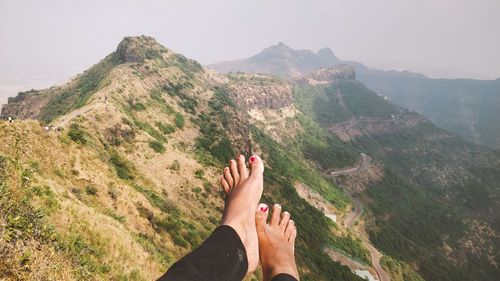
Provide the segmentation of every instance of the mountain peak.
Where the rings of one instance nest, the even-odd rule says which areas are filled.
[[[332,50],[330,48],[326,47],[321,49],[320,49],[317,54],[317,56],[326,61],[331,61],[338,62],[339,60],[334,54]]]
[[[126,37],[118,44],[117,52],[119,56],[123,61],[132,63],[141,62],[146,59],[150,59],[161,56],[161,52],[167,51],[167,49],[158,43],[153,37],[147,36],[141,35],[143,36],[130,37]]]
[[[262,51],[262,53],[267,54],[288,54],[292,52],[294,50],[292,49],[284,43],[282,42],[280,42],[276,45],[274,45],[267,48]]]

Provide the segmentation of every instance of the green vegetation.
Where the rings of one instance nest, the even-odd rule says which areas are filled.
[[[318,125],[307,117],[298,114],[297,120],[305,130],[299,133],[292,143],[298,144],[298,150],[301,151],[304,157],[309,160],[314,161],[319,163],[322,169],[347,167],[355,164],[359,154],[352,146],[344,142],[334,135]]]
[[[178,128],[183,129],[185,120],[184,114],[183,116],[182,114],[177,112],[176,114],[175,112],[174,122]]]
[[[322,125],[327,126],[335,122],[341,122],[346,120],[353,116],[353,114],[340,104],[337,95],[336,90],[334,90],[332,86],[318,85],[313,86],[311,85],[304,85],[306,86],[294,87],[292,90],[295,102],[300,111]]]
[[[146,106],[142,103],[134,103],[136,104],[132,104],[131,107],[133,110],[137,111],[141,111],[146,110]]]
[[[181,170],[180,169],[180,164],[178,160],[174,160],[170,167],[170,169],[177,171]]]
[[[194,74],[203,70],[203,68],[197,61],[190,59],[187,58],[181,54],[174,54],[172,57],[175,62],[176,62],[175,65],[181,69],[189,79],[193,79],[194,78]]]
[[[85,131],[85,127],[80,125],[77,123],[72,123],[69,128],[70,128],[67,134],[70,139],[75,142],[84,145],[88,143],[89,141],[89,134]]]
[[[200,168],[199,168],[195,170],[195,177],[199,179],[202,179],[204,175],[204,170]]]
[[[156,152],[158,153],[162,153],[165,152],[166,148],[164,146],[162,142],[155,140],[153,140],[149,142],[149,146]]]
[[[151,189],[144,188],[133,182],[132,181],[131,185],[134,189],[141,193],[147,198],[151,205],[158,208],[164,212],[168,213],[173,211],[178,212],[180,211],[177,208],[174,204],[169,202],[163,197],[153,190]]]
[[[178,104],[188,113],[195,114],[195,109],[198,104],[197,100],[183,92],[183,89],[193,89],[194,85],[187,81],[183,83],[179,83],[177,84],[171,81],[170,81],[162,86],[162,89],[167,92],[170,96],[179,98]]]
[[[157,140],[161,142],[167,142],[167,139],[150,125],[149,123],[145,123],[134,119],[134,124],[141,129],[145,131],[151,136]]]
[[[407,263],[415,263],[419,268],[419,273],[427,280],[489,280],[495,276],[495,269],[486,259],[486,254],[495,255],[490,248],[476,244],[483,251],[478,254],[468,256],[466,263],[459,268],[442,252],[443,240],[457,254],[469,251],[458,242],[473,234],[472,230],[464,223],[470,214],[476,214],[480,217],[487,217],[494,204],[490,196],[496,193],[490,188],[497,185],[500,179],[500,169],[482,167],[477,169],[470,161],[470,155],[475,155],[479,161],[486,161],[494,152],[487,153],[483,150],[472,146],[427,122],[409,126],[402,122],[393,122],[393,129],[389,132],[371,134],[357,137],[352,143],[360,151],[367,153],[385,165],[384,176],[381,181],[373,184],[365,191],[366,195],[374,201],[366,208],[373,212],[376,222],[376,226],[369,227],[370,240],[380,249],[391,256]],[[325,86],[303,86],[294,88],[294,96],[297,107],[309,117],[326,127],[346,120],[352,117],[374,117],[380,119],[385,119],[398,112],[397,108],[356,82],[343,82]],[[340,159],[339,155],[332,156],[330,162],[321,152],[329,146],[318,145],[316,141],[307,139],[314,149],[308,144],[303,152],[308,159],[318,161],[323,168],[333,165],[335,160]],[[463,171],[464,167],[473,176],[463,183],[446,186],[438,181],[443,175],[442,171],[456,170]],[[419,117],[412,113],[402,112],[402,118],[418,120]],[[401,274],[406,269],[392,262],[392,270]],[[406,271],[404,280],[413,278],[418,281],[414,274]],[[431,136],[445,136],[449,137],[432,139]],[[459,172],[453,178],[462,177]],[[319,130],[309,130],[313,133]]]
[[[404,263],[398,261],[386,255],[381,258],[381,264],[385,271],[390,274],[394,281],[424,281],[424,279],[414,271],[410,267],[410,266]]]
[[[273,171],[275,171],[283,177],[287,178],[290,182],[299,181],[307,185],[321,194],[325,199],[333,204],[338,209],[342,209],[347,206],[349,200],[341,190],[323,177],[318,171],[312,168],[300,159],[293,151],[279,145],[263,132],[254,126],[251,126],[252,138],[261,145],[266,153],[266,160]],[[295,189],[293,189],[293,193],[296,194]]]
[[[395,106],[385,101],[360,83],[349,81],[347,82],[341,82],[330,85],[309,85],[294,87],[293,92],[295,102],[300,110],[305,114],[323,126],[328,126],[336,122],[340,122],[345,121],[352,117],[368,116],[384,118],[388,118],[390,114],[396,114],[398,111]]]
[[[162,133],[166,135],[171,133],[175,132],[175,127],[169,124],[167,124],[160,122],[156,122],[155,124]]]
[[[65,178],[66,176],[63,170],[59,169],[55,169],[54,171],[54,175],[55,173],[58,177],[62,178]]]
[[[127,180],[130,179],[134,179],[134,177],[132,174],[134,169],[133,165],[120,156],[117,152],[112,152],[110,157],[110,161],[113,166],[115,169],[119,178]]]
[[[96,195],[98,191],[98,189],[93,185],[90,185],[86,186],[85,190],[88,195]]]
[[[77,82],[66,89],[55,95],[41,111],[36,118],[49,123],[57,117],[68,113],[85,105],[92,95],[99,89],[101,84],[107,77],[113,68],[117,65],[121,64],[123,61],[117,53],[113,53],[91,68],[78,77]]]
[[[154,259],[158,261],[166,268],[170,267],[175,261],[173,257],[166,252],[164,248],[158,245],[153,237],[151,237],[146,234],[138,233],[134,237],[137,242],[149,253],[153,256]]]
[[[104,214],[112,218],[121,223],[125,223],[125,217],[123,216],[117,215],[116,213],[109,209],[105,209]]]
[[[228,162],[235,154],[232,146],[225,132],[221,126],[225,126],[228,124],[230,116],[230,110],[234,108],[235,106],[229,95],[228,89],[223,87],[217,87],[213,88],[214,94],[208,103],[210,110],[209,112],[204,112],[198,115],[198,118],[192,118],[191,121],[199,126],[201,136],[196,139],[198,160],[199,162],[213,165],[214,160],[224,163]]]

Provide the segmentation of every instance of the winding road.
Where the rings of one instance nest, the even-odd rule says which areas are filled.
[[[362,243],[370,253],[372,264],[376,271],[380,281],[390,281],[390,277],[383,269],[380,263],[381,259],[384,256],[366,239],[362,238]],[[323,173],[326,176],[331,178],[342,175],[354,175],[366,170],[372,161],[371,157],[363,153],[361,154],[362,162],[358,166],[341,170],[329,170]],[[350,228],[363,213],[364,209],[364,206],[350,195],[348,195],[351,200],[354,204],[354,208],[352,208],[350,212],[345,219],[344,222],[345,227]]]
[[[323,173],[325,176],[330,177],[334,177],[342,175],[353,175],[366,170],[372,160],[370,156],[363,153],[361,155],[362,158],[362,162],[358,166],[351,168],[340,170],[335,171],[330,169]]]
[[[354,223],[362,214],[364,210],[364,206],[361,203],[350,196],[348,195],[352,202],[353,200],[354,204],[354,208],[352,208],[347,216],[344,221],[344,226],[348,228],[352,228],[351,227]]]

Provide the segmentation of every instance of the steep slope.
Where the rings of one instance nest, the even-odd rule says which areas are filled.
[[[320,174],[316,167],[320,165],[343,167],[355,163],[358,152],[299,113],[294,107],[291,86],[281,78],[264,75],[220,75],[204,68],[196,62],[163,47],[151,37],[126,37],[114,53],[64,86],[22,94],[4,109],[18,119],[13,124],[1,120],[0,147],[0,251],[2,258],[0,265],[0,278],[11,280],[45,279],[55,276],[63,280],[83,279],[94,280],[151,280],[158,277],[176,260],[201,243],[218,224],[223,206],[218,180],[225,163],[239,151],[247,156],[261,152],[266,163],[264,203],[279,203],[292,214],[299,230],[297,245],[297,263],[303,280],[361,280],[346,267],[332,261],[322,250],[326,243],[369,263],[368,252],[352,233],[333,222],[301,198],[293,187],[295,181],[305,182],[338,208],[338,216],[345,216],[351,201],[339,188]],[[276,134],[277,129],[291,127],[295,135]],[[59,129],[46,131],[40,125],[48,123]],[[250,279],[262,277],[258,270]],[[325,154],[325,158],[315,158],[317,153]]]
[[[471,144],[456,136],[436,127],[430,122],[416,113],[408,112],[388,102],[356,81],[333,81],[329,84],[297,84],[293,89],[295,102],[299,110],[361,151],[368,153],[383,169],[383,176],[376,181],[368,181],[359,197],[366,203],[373,216],[367,219],[366,229],[372,242],[387,254],[402,260],[417,268],[426,280],[493,280],[498,274],[498,242],[500,199],[500,154],[496,151]],[[302,77],[296,77],[295,81],[302,81],[312,74],[307,74]],[[338,179],[337,183],[343,186],[346,182]]]
[[[466,79],[431,79],[419,74],[403,71],[384,71],[371,69],[358,62],[339,60],[329,48],[322,49],[316,54],[308,50],[294,50],[281,43],[264,50],[259,54],[243,60],[222,62],[209,65],[209,67],[221,73],[236,72],[240,71],[251,73],[268,73],[288,77],[316,70],[321,67],[330,67],[340,64],[346,64],[351,66],[356,70],[358,80],[377,93],[381,93],[400,105],[423,115],[442,128],[462,136],[470,141],[493,148],[500,148],[500,79],[489,81]]]

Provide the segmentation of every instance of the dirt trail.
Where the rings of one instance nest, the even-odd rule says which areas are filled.
[[[73,111],[68,114],[61,117],[57,120],[56,127],[65,127],[70,120],[79,115],[83,114],[89,110],[96,108],[105,106],[105,104],[103,103],[93,103],[95,104],[90,104],[78,109]]]

